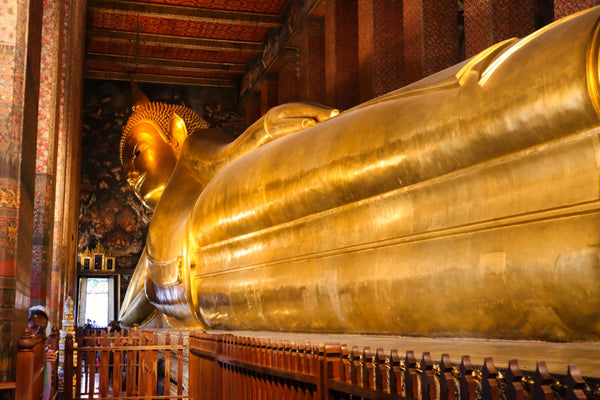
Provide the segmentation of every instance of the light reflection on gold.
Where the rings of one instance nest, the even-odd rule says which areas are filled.
[[[600,195],[598,90],[598,28],[599,8],[567,18],[524,39],[505,41],[454,67],[342,113],[320,106],[297,103],[276,106],[232,143],[217,131],[191,125],[176,114],[161,115],[161,126],[170,126],[160,141],[150,138],[156,147],[156,165],[147,164],[147,171],[137,171],[130,148],[152,129],[129,123],[122,142],[123,164],[129,177],[146,172],[148,182],[166,171],[170,178],[155,209],[146,247],[128,291],[121,317],[125,325],[146,319],[154,307],[166,314],[173,325],[219,329],[274,330],[511,338],[547,340],[600,340],[600,297],[596,295],[600,282]],[[161,168],[176,158],[176,166]],[[135,191],[152,191],[142,184]]]

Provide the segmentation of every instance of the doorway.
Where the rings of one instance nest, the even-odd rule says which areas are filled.
[[[108,326],[109,322],[115,320],[118,313],[118,302],[117,298],[118,290],[118,276],[80,276],[78,284],[78,301],[77,326],[85,326],[88,322],[94,327],[103,328]]]

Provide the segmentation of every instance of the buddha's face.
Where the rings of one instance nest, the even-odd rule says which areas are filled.
[[[156,126],[148,122],[140,122],[132,128],[123,145],[123,166],[127,180],[138,197],[147,208],[154,209],[166,186],[175,166],[179,154],[178,147],[167,143],[161,136]]]

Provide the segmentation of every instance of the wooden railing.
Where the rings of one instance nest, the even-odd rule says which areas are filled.
[[[53,399],[57,394],[57,372],[56,363],[46,362],[45,359],[46,347],[49,346],[54,350],[58,350],[58,329],[54,327],[50,336],[46,337],[44,333],[32,336],[26,331],[20,338],[18,342],[18,349],[16,365],[16,381],[13,383],[6,383],[0,388],[5,389],[14,389],[18,399],[29,400],[39,400],[45,394],[44,398]]]
[[[548,374],[545,362],[538,362],[536,371],[527,374],[521,371],[516,360],[511,360],[502,372],[495,366],[492,358],[485,358],[480,367],[474,367],[469,356],[463,356],[459,365],[454,365],[445,353],[438,362],[432,360],[429,353],[423,353],[419,360],[411,350],[402,355],[395,349],[386,354],[380,348],[373,352],[367,347],[361,349],[338,344],[313,345],[291,341],[277,341],[228,335],[195,332],[190,335],[190,355],[189,364],[190,398],[222,400],[301,399],[370,399],[477,400],[522,400],[526,399],[545,400],[582,400],[599,398],[598,388],[588,385],[575,365],[569,365],[565,376],[559,379]]]
[[[132,329],[110,335],[104,332],[98,337],[93,331],[91,336],[76,335],[75,341],[70,334],[65,340],[64,391],[64,399],[100,399],[111,398],[132,399],[153,398],[184,399],[189,397],[183,391],[181,383],[183,379],[183,338],[181,334],[176,340],[178,344],[172,344],[171,336],[167,333],[163,343],[159,343],[157,335],[152,331]],[[164,365],[164,369],[158,367],[159,359]],[[71,386],[66,382],[72,382]]]

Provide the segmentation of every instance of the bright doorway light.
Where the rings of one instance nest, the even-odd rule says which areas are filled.
[[[108,326],[109,322],[115,319],[115,281],[114,277],[80,277],[79,283],[78,326],[84,326],[88,321],[96,327],[104,327]]]

